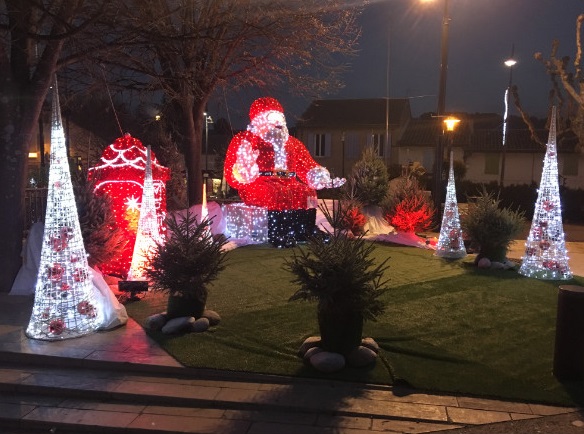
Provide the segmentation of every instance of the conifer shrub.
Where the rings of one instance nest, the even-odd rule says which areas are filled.
[[[79,221],[83,240],[88,257],[88,263],[92,268],[111,261],[127,244],[123,231],[117,226],[112,206],[111,200],[108,196],[94,193],[95,186],[94,182],[88,181],[82,172],[73,177],[75,199],[79,217]]]
[[[373,205],[380,206],[387,193],[389,178],[387,168],[383,160],[377,154],[374,147],[368,147],[364,151],[360,160],[355,163],[352,170],[345,188],[348,192],[350,191],[363,206]]]

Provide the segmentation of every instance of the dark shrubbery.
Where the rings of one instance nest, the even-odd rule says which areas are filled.
[[[538,186],[536,184],[526,185],[528,184],[504,186],[501,190],[496,182],[492,182],[484,185],[488,192],[498,196],[502,207],[517,209],[524,212],[525,217],[528,221],[532,219],[537,198],[537,190]],[[584,224],[584,190],[580,189],[571,189],[564,187],[560,187],[560,192],[562,207],[562,215],[564,222],[576,224]],[[457,200],[462,203],[470,201],[480,195],[484,184],[467,181],[461,181],[456,183],[457,196]]]

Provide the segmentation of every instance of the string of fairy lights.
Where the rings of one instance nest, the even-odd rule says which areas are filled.
[[[525,246],[525,251],[519,273],[525,276],[539,279],[552,280],[561,280],[570,279],[572,275],[569,266],[562,221],[561,204],[559,190],[556,135],[556,107],[553,107],[548,140],[540,184],[530,231]]]
[[[441,227],[438,241],[436,246],[435,255],[440,257],[453,259],[465,257],[467,253],[465,248],[456,195],[456,191],[453,164],[453,154],[451,151],[450,156],[450,164],[447,190]]]
[[[95,331],[101,322],[102,312],[93,291],[92,281],[80,227],[69,167],[60,110],[56,79],[53,88],[50,162],[47,207],[45,217],[45,225],[33,307],[26,333],[28,337],[43,340],[58,340],[83,336]]]
[[[163,243],[163,239],[160,229],[160,223],[157,218],[153,179],[152,178],[152,168],[151,149],[148,145],[142,199],[139,211],[140,214],[130,269],[128,273],[128,280],[146,280],[145,271],[149,264],[149,257],[155,251],[157,244]]]

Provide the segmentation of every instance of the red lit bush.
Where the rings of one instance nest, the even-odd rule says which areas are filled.
[[[355,234],[359,234],[363,232],[363,228],[366,222],[366,218],[360,211],[359,207],[355,206],[349,206],[344,212],[341,224],[342,229],[346,229],[350,230]]]
[[[400,231],[407,232],[414,232],[427,230],[432,226],[432,222],[434,211],[431,205],[423,197],[417,196],[412,196],[404,198],[396,206],[393,214],[385,214],[386,221]]]

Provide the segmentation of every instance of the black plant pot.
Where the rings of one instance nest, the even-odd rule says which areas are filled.
[[[183,317],[193,317],[197,319],[201,317],[206,305],[206,296],[204,296],[204,302],[195,297],[189,297],[173,295],[169,295],[167,303],[167,315],[168,319]]]
[[[477,261],[484,257],[489,259],[489,260],[498,262],[502,262],[506,259],[507,251],[507,246],[499,246],[501,245],[493,246],[489,245],[485,245],[480,247],[479,253],[477,256]]]
[[[318,322],[321,335],[321,348],[326,351],[338,353],[346,356],[362,343],[363,319],[362,314],[350,309],[337,310],[332,312],[320,309],[318,311]]]

